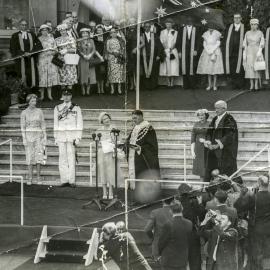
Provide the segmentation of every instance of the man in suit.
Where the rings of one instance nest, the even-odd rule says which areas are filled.
[[[243,58],[243,44],[245,32],[245,27],[243,23],[241,23],[242,18],[240,13],[234,13],[234,22],[230,25],[226,31],[224,44],[225,46],[223,55],[224,55],[225,70],[227,75],[231,75],[231,79],[232,85],[235,89],[240,89],[244,87],[244,83],[245,77],[244,79]]]
[[[220,174],[224,174],[230,177],[237,169],[237,163],[238,141],[238,131],[237,124],[235,120],[232,115],[227,112],[227,102],[220,100],[215,103],[215,107],[216,115],[211,122],[208,131],[206,135],[206,139],[204,145],[209,150],[207,154],[206,165],[206,173],[205,180],[208,181],[210,180],[210,174],[212,170],[217,169],[220,171]]]
[[[156,259],[157,261],[159,253],[158,248],[158,243],[160,235],[164,226],[168,221],[172,221],[173,219],[172,213],[170,207],[172,203],[173,199],[174,198],[170,198],[163,201],[163,207],[161,208],[156,209],[151,212],[149,221],[147,223],[144,230],[149,237],[152,241],[152,255],[155,261]]]
[[[208,242],[207,249],[206,270],[238,270],[238,262],[237,258],[238,246],[238,233],[236,229],[232,227],[230,218],[224,214],[219,214],[213,217],[212,213],[208,212],[206,215],[204,220],[201,224],[200,231],[200,235],[205,238]]]
[[[80,36],[80,30],[83,28],[89,28],[89,26],[83,23],[78,21],[78,17],[77,12],[72,12],[72,17],[73,21],[72,30],[77,40]]]
[[[181,71],[182,71],[184,87],[186,89],[194,89],[196,86],[196,73],[199,54],[199,50],[201,42],[201,36],[199,32],[199,28],[194,26],[191,17],[187,17],[187,22],[185,26],[181,28],[177,38],[177,47],[179,54]]]
[[[229,207],[226,202],[228,197],[227,193],[226,192],[222,190],[218,190],[215,194],[214,196],[214,200],[207,203],[206,205],[206,209],[209,210],[211,210],[210,209],[215,211],[217,210],[222,214],[224,214],[227,215],[230,219],[233,227],[237,225],[237,210],[233,207]]]
[[[270,230],[269,232],[270,225],[270,203],[269,180],[269,175],[262,175],[258,177],[258,192],[252,196],[252,201],[250,209],[250,212],[253,213],[254,219],[254,226],[249,227],[250,245],[251,253],[252,257],[251,261],[255,265],[251,265],[252,269],[270,269]]]
[[[173,221],[165,224],[161,233],[158,244],[161,264],[163,270],[186,270],[188,262],[188,259],[190,240],[192,232],[192,222],[184,218],[182,213],[183,209],[181,203],[176,203],[171,207],[173,215]]]

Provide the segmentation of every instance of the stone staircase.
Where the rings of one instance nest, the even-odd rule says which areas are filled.
[[[186,147],[186,168],[187,180],[199,181],[198,177],[192,175],[192,161],[190,153],[190,132],[196,118],[193,111],[145,111],[145,119],[150,121],[156,130],[159,143],[159,154],[162,179],[179,180],[184,180],[184,144]],[[244,112],[231,112],[238,122],[239,132],[239,143],[238,166],[242,165],[269,143],[270,145],[270,113]],[[27,173],[27,167],[25,164],[25,157],[24,148],[22,142],[20,127],[20,115],[21,111],[13,106],[10,110],[8,115],[3,117],[0,127],[0,137],[1,141],[11,138],[13,141],[13,169],[15,175],[23,175],[26,179]],[[83,186],[89,186],[90,182],[90,171],[89,146],[91,139],[91,134],[99,127],[97,119],[101,110],[83,110],[84,124],[83,139],[78,149],[77,184]],[[44,109],[47,128],[48,144],[48,157],[46,165],[42,168],[43,184],[56,185],[60,184],[59,180],[58,163],[58,148],[54,145],[53,132],[53,109]],[[249,185],[253,184],[258,174],[255,170],[268,166],[268,154],[266,150],[240,173],[250,173],[243,177]],[[113,124],[120,128],[123,138],[128,133],[131,127],[130,117],[132,111],[124,110],[107,110],[112,116]],[[9,149],[8,145],[0,145],[0,165],[1,175],[9,174]],[[121,161],[121,166],[125,175],[127,176],[127,165],[125,161]],[[95,175],[94,152],[93,155],[92,164],[93,182]],[[167,187],[176,185],[167,184]]]

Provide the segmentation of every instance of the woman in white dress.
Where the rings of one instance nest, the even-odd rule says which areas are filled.
[[[221,37],[221,33],[219,31],[212,29],[208,29],[203,35],[203,45],[204,49],[200,57],[197,70],[197,74],[207,74],[208,76],[208,86],[206,89],[208,92],[213,86],[213,90],[216,91],[217,89],[217,75],[220,74],[224,74],[224,70],[222,57],[222,53],[220,47],[221,43],[220,41]]]
[[[260,89],[258,83],[261,76],[260,71],[255,71],[254,66],[255,62],[258,60],[263,60],[263,56],[262,51],[264,47],[265,42],[263,33],[258,28],[259,24],[259,20],[257,19],[251,19],[250,22],[251,30],[246,33],[243,44],[244,49],[243,56],[243,64],[245,71],[245,78],[246,78],[250,79],[250,90],[254,90],[254,85],[256,90]]]
[[[46,136],[46,130],[44,116],[42,110],[36,107],[37,100],[37,96],[34,94],[29,94],[26,99],[28,106],[25,110],[22,111],[21,116],[21,128],[23,143],[25,148],[26,156],[26,163],[28,166],[28,179],[27,184],[30,185],[32,184],[33,172],[33,166],[37,166],[37,181],[39,185],[41,181],[40,173],[41,171],[41,164],[44,164],[46,158],[45,154]]]
[[[115,128],[111,123],[111,117],[107,112],[102,112],[99,116],[99,122],[102,126],[96,131],[97,135],[98,133],[102,134],[98,149],[98,162],[99,182],[101,182],[103,187],[103,199],[109,199],[113,199],[113,188],[115,185],[115,169],[114,146],[114,138],[111,132],[112,129]],[[119,162],[118,163],[118,184],[122,179],[122,174],[121,174]],[[118,158],[122,158],[120,154]],[[108,188],[108,195],[107,192],[107,186]]]
[[[167,85],[170,87],[174,86],[174,78],[179,76],[179,57],[178,52],[175,46],[176,46],[178,31],[177,31],[173,29],[173,25],[174,23],[172,19],[168,18],[165,23],[166,27],[166,29],[162,30],[160,34],[160,39],[164,49],[166,57],[163,62],[160,63],[160,70],[159,75],[167,77]]]

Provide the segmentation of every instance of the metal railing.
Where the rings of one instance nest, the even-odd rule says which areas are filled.
[[[12,182],[13,178],[13,143],[12,139],[9,139],[0,143],[0,146],[5,144],[9,143],[9,149],[10,165],[10,172],[9,176],[10,178],[10,182]]]
[[[24,224],[24,188],[23,184],[24,184],[23,176],[11,176],[12,179],[19,179],[20,181],[21,187],[20,202],[21,200],[20,214],[21,212],[20,219],[20,225],[23,226]],[[9,175],[0,175],[0,178],[5,178],[10,177]]]

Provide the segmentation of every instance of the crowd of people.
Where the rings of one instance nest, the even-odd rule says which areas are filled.
[[[240,178],[236,181],[227,180],[217,177],[211,181],[204,189],[195,189],[185,183],[180,184],[176,195],[163,200],[163,207],[152,210],[149,218],[146,223],[144,231],[151,241],[151,257],[143,254],[140,249],[140,245],[136,245],[136,239],[132,235],[132,231],[127,232],[124,222],[108,222],[102,228],[99,246],[101,260],[105,267],[109,267],[112,259],[121,270],[127,269],[142,270],[158,269],[167,270],[199,270],[203,269],[210,270],[265,270],[270,269],[270,235],[269,231],[270,219],[270,206],[269,175],[260,175],[253,189],[248,189]]]
[[[59,84],[63,88],[71,89],[79,83],[82,95],[89,95],[95,85],[99,94],[104,94],[107,88],[113,95],[117,89],[118,94],[122,93],[126,84],[131,91],[136,87],[136,73],[137,49],[136,20],[131,18],[127,21],[112,21],[107,18],[102,18],[102,23],[98,24],[94,21],[90,21],[88,25],[78,21],[78,15],[74,12],[66,12],[66,18],[55,29],[49,20],[39,27],[37,35],[28,29],[26,20],[20,20],[20,31],[12,35],[10,42],[10,51],[13,57],[19,57],[16,61],[16,68],[17,74],[28,87],[39,87],[41,100],[44,98],[44,90],[47,89],[47,98],[52,99],[51,88]],[[141,27],[141,34],[139,44],[141,59],[140,77],[142,89],[154,89],[160,84],[170,87],[181,85],[187,89],[204,87],[198,77],[202,75],[208,75],[208,83],[206,90],[217,90],[218,84],[217,80],[218,75],[226,74],[228,83],[232,83],[232,88],[246,89],[245,79],[250,79],[250,90],[258,90],[262,85],[262,80],[269,79],[269,27],[264,34],[259,28],[259,20],[254,18],[250,20],[250,31],[242,22],[241,14],[236,12],[232,22],[225,31],[215,30],[215,25],[207,24],[203,27],[194,26],[192,17],[188,17],[185,25],[179,25],[170,18],[166,19],[163,28],[159,23],[145,22]],[[31,53],[42,50],[37,54],[31,55]]]

